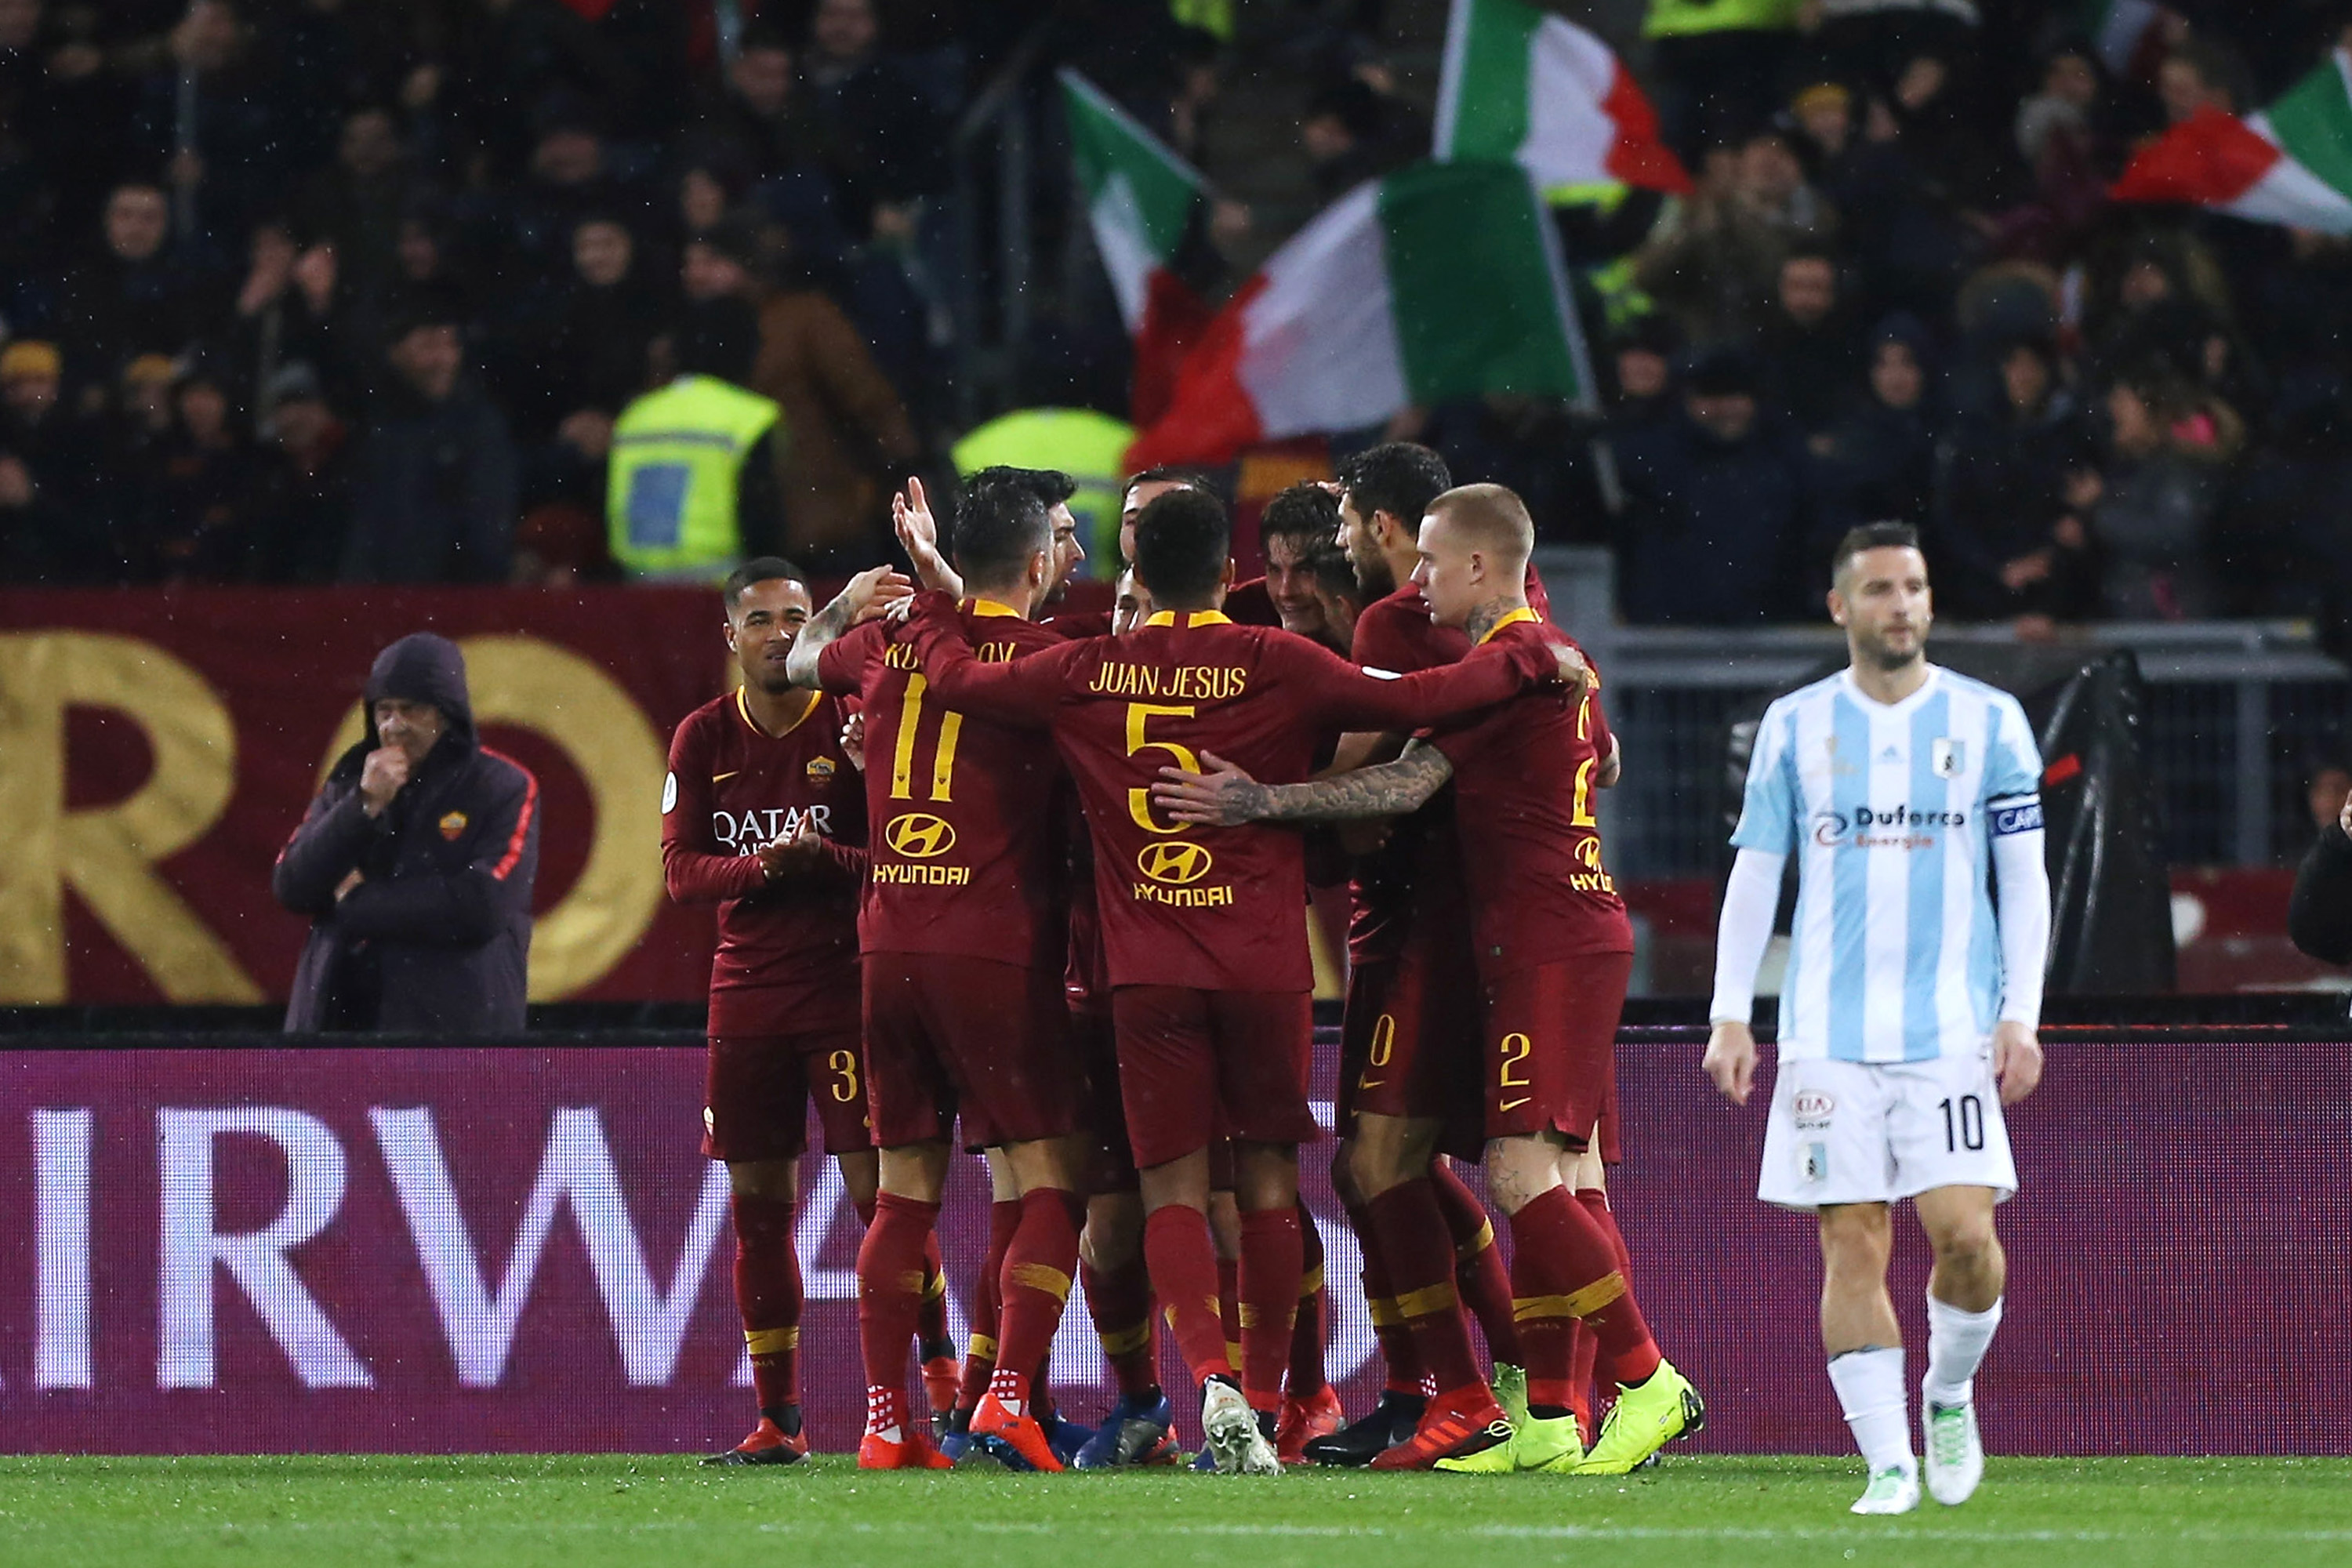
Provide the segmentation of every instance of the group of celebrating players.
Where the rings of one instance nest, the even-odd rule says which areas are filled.
[[[743,683],[678,726],[663,801],[664,862],[672,896],[720,906],[711,992],[706,1152],[729,1163],[738,1237],[736,1286],[762,1418],[722,1463],[789,1463],[808,1452],[798,1404],[797,1166],[811,1102],[866,1227],[857,1263],[859,1337],[868,1395],[861,1468],[943,1468],[969,1452],[1038,1471],[1174,1462],[1176,1405],[1159,1383],[1163,1327],[1199,1394],[1200,1468],[1266,1476],[1300,1460],[1409,1470],[1624,1474],[1704,1422],[1703,1400],[1651,1338],[1602,1181],[1616,1139],[1612,1050],[1634,942],[1600,843],[1594,799],[1621,772],[1594,671],[1547,620],[1526,508],[1501,486],[1454,486],[1435,453],[1398,442],[1356,455],[1333,486],[1297,486],[1268,509],[1268,579],[1235,585],[1225,509],[1197,475],[1149,470],[1126,488],[1118,607],[1105,616],[1053,613],[1082,554],[1064,475],[995,468],[965,482],[946,554],[919,482],[895,509],[916,582],[885,567],[860,574],[821,613],[788,563],[758,559],[728,578],[726,636]],[[1386,1381],[1375,1408],[1348,1425],[1323,1374],[1323,1251],[1298,1193],[1298,1149],[1319,1131],[1309,1108],[1309,866],[1352,868],[1335,1182],[1356,1235]],[[995,1203],[962,1363],[946,1332],[936,1221],[955,1149],[985,1151]],[[1077,1278],[1119,1391],[1097,1427],[1064,1419],[1045,1384],[1050,1346]],[[1717,1029],[1708,1065],[1728,1094],[1747,1096],[1746,1009]],[[1514,1241],[1509,1264],[1454,1158],[1478,1158]],[[1840,553],[1841,590],[1851,562],[1918,553],[1899,542]],[[1801,1106],[1805,1149],[1822,1151],[1821,1092]],[[1973,1098],[1972,1152],[2000,1121]],[[1933,765],[1950,783],[1955,742],[1938,736]],[[1329,591],[1335,541],[1355,592]],[[910,1347],[924,1392],[908,1402]]]

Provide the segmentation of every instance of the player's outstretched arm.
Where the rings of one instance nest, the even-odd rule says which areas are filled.
[[[855,626],[913,593],[913,584],[894,569],[887,566],[869,569],[854,576],[841,593],[801,629],[787,658],[786,675],[792,685],[811,689],[822,688],[818,660],[824,648]]]
[[[939,531],[920,479],[910,477],[906,489],[894,495],[892,506],[894,530],[914,569],[916,577],[924,588],[961,598],[964,588],[961,578],[948,563],[938,546]]]
[[[1591,672],[1580,654],[1569,645],[1512,640],[1482,646],[1458,662],[1402,676],[1374,676],[1310,643],[1281,644],[1285,656],[1304,659],[1311,668],[1296,671],[1307,682],[1318,718],[1343,730],[1410,732],[1469,714],[1506,700],[1534,686],[1561,691],[1574,703],[1588,687]]]
[[[1202,752],[1205,773],[1164,767],[1153,787],[1154,803],[1178,820],[1196,825],[1231,826],[1255,821],[1304,823],[1402,816],[1417,809],[1452,776],[1452,765],[1439,750],[1415,741],[1397,761],[1300,784],[1267,786],[1210,752]]]

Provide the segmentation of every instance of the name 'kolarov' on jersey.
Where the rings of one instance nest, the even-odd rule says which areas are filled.
[[[2040,754],[2021,706],[2010,694],[1931,664],[1924,685],[1899,703],[1885,705],[1866,697],[1847,670],[1776,700],[1760,722],[1733,847],[1801,858],[1790,959],[1780,994],[1779,1047],[1781,1058],[1877,1062],[1919,1061],[1978,1046],[2000,1016],[2004,978],[1988,875],[1991,838],[2042,828]]]

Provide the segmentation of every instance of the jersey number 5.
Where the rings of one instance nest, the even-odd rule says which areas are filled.
[[[1126,712],[1126,754],[1131,757],[1142,752],[1155,751],[1167,753],[1175,767],[1196,773],[1201,771],[1198,756],[1188,748],[1169,741],[1149,739],[1147,730],[1151,718],[1191,718],[1196,716],[1197,705],[1160,705],[1130,702]],[[1151,816],[1150,788],[1148,784],[1129,790],[1130,817],[1147,831],[1163,836],[1185,832],[1185,824],[1161,825]]]
[[[928,682],[921,673],[909,673],[907,679],[893,750],[890,798],[903,800],[913,798],[913,765]],[[950,802],[952,772],[962,717],[961,713],[948,710],[940,713],[937,740],[933,754],[928,798],[936,802]]]

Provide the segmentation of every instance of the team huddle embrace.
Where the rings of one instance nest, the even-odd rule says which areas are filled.
[[[810,1104],[867,1227],[857,1262],[866,1468],[942,1468],[969,1455],[1039,1471],[1177,1463],[1177,1401],[1160,1384],[1163,1331],[1189,1373],[1205,1470],[1268,1476],[1295,1462],[1480,1472],[1624,1474],[1704,1422],[1704,1401],[1653,1340],[1604,1186],[1618,1139],[1612,1050],[1634,942],[1601,846],[1595,798],[1621,772],[1596,671],[1546,617],[1527,510],[1500,486],[1453,486],[1433,452],[1393,443],[1351,458],[1337,485],[1286,491],[1267,515],[1268,578],[1235,585],[1225,510],[1196,476],[1147,471],[1127,488],[1118,605],[1108,616],[1055,613],[1081,552],[1063,475],[999,468],[965,483],[945,552],[919,483],[896,509],[916,579],[868,571],[820,612],[786,563],[751,561],[726,583],[727,637],[744,682],[680,724],[664,798],[664,862],[674,898],[719,903],[705,1152],[729,1163],[739,1240],[736,1284],[762,1419],[721,1462],[781,1464],[801,1458],[794,1202]],[[1322,1372],[1322,1247],[1298,1195],[1299,1146],[1311,1142],[1309,868],[1349,880],[1349,973],[1333,1177],[1357,1237],[1386,1380],[1376,1406],[1348,1424]],[[946,1333],[935,1224],[956,1151],[985,1152],[993,1193],[990,1246],[961,1363]],[[1057,1410],[1044,1374],[1066,1299],[1079,1279],[1119,1394],[1091,1428]],[[1738,1099],[1749,1081],[1727,1026],[1708,1067]],[[1999,1098],[1975,1093],[1977,1136],[1999,1126]],[[1484,1163],[1484,1204],[1454,1161]],[[1510,1232],[1507,1267],[1486,1202]]]

